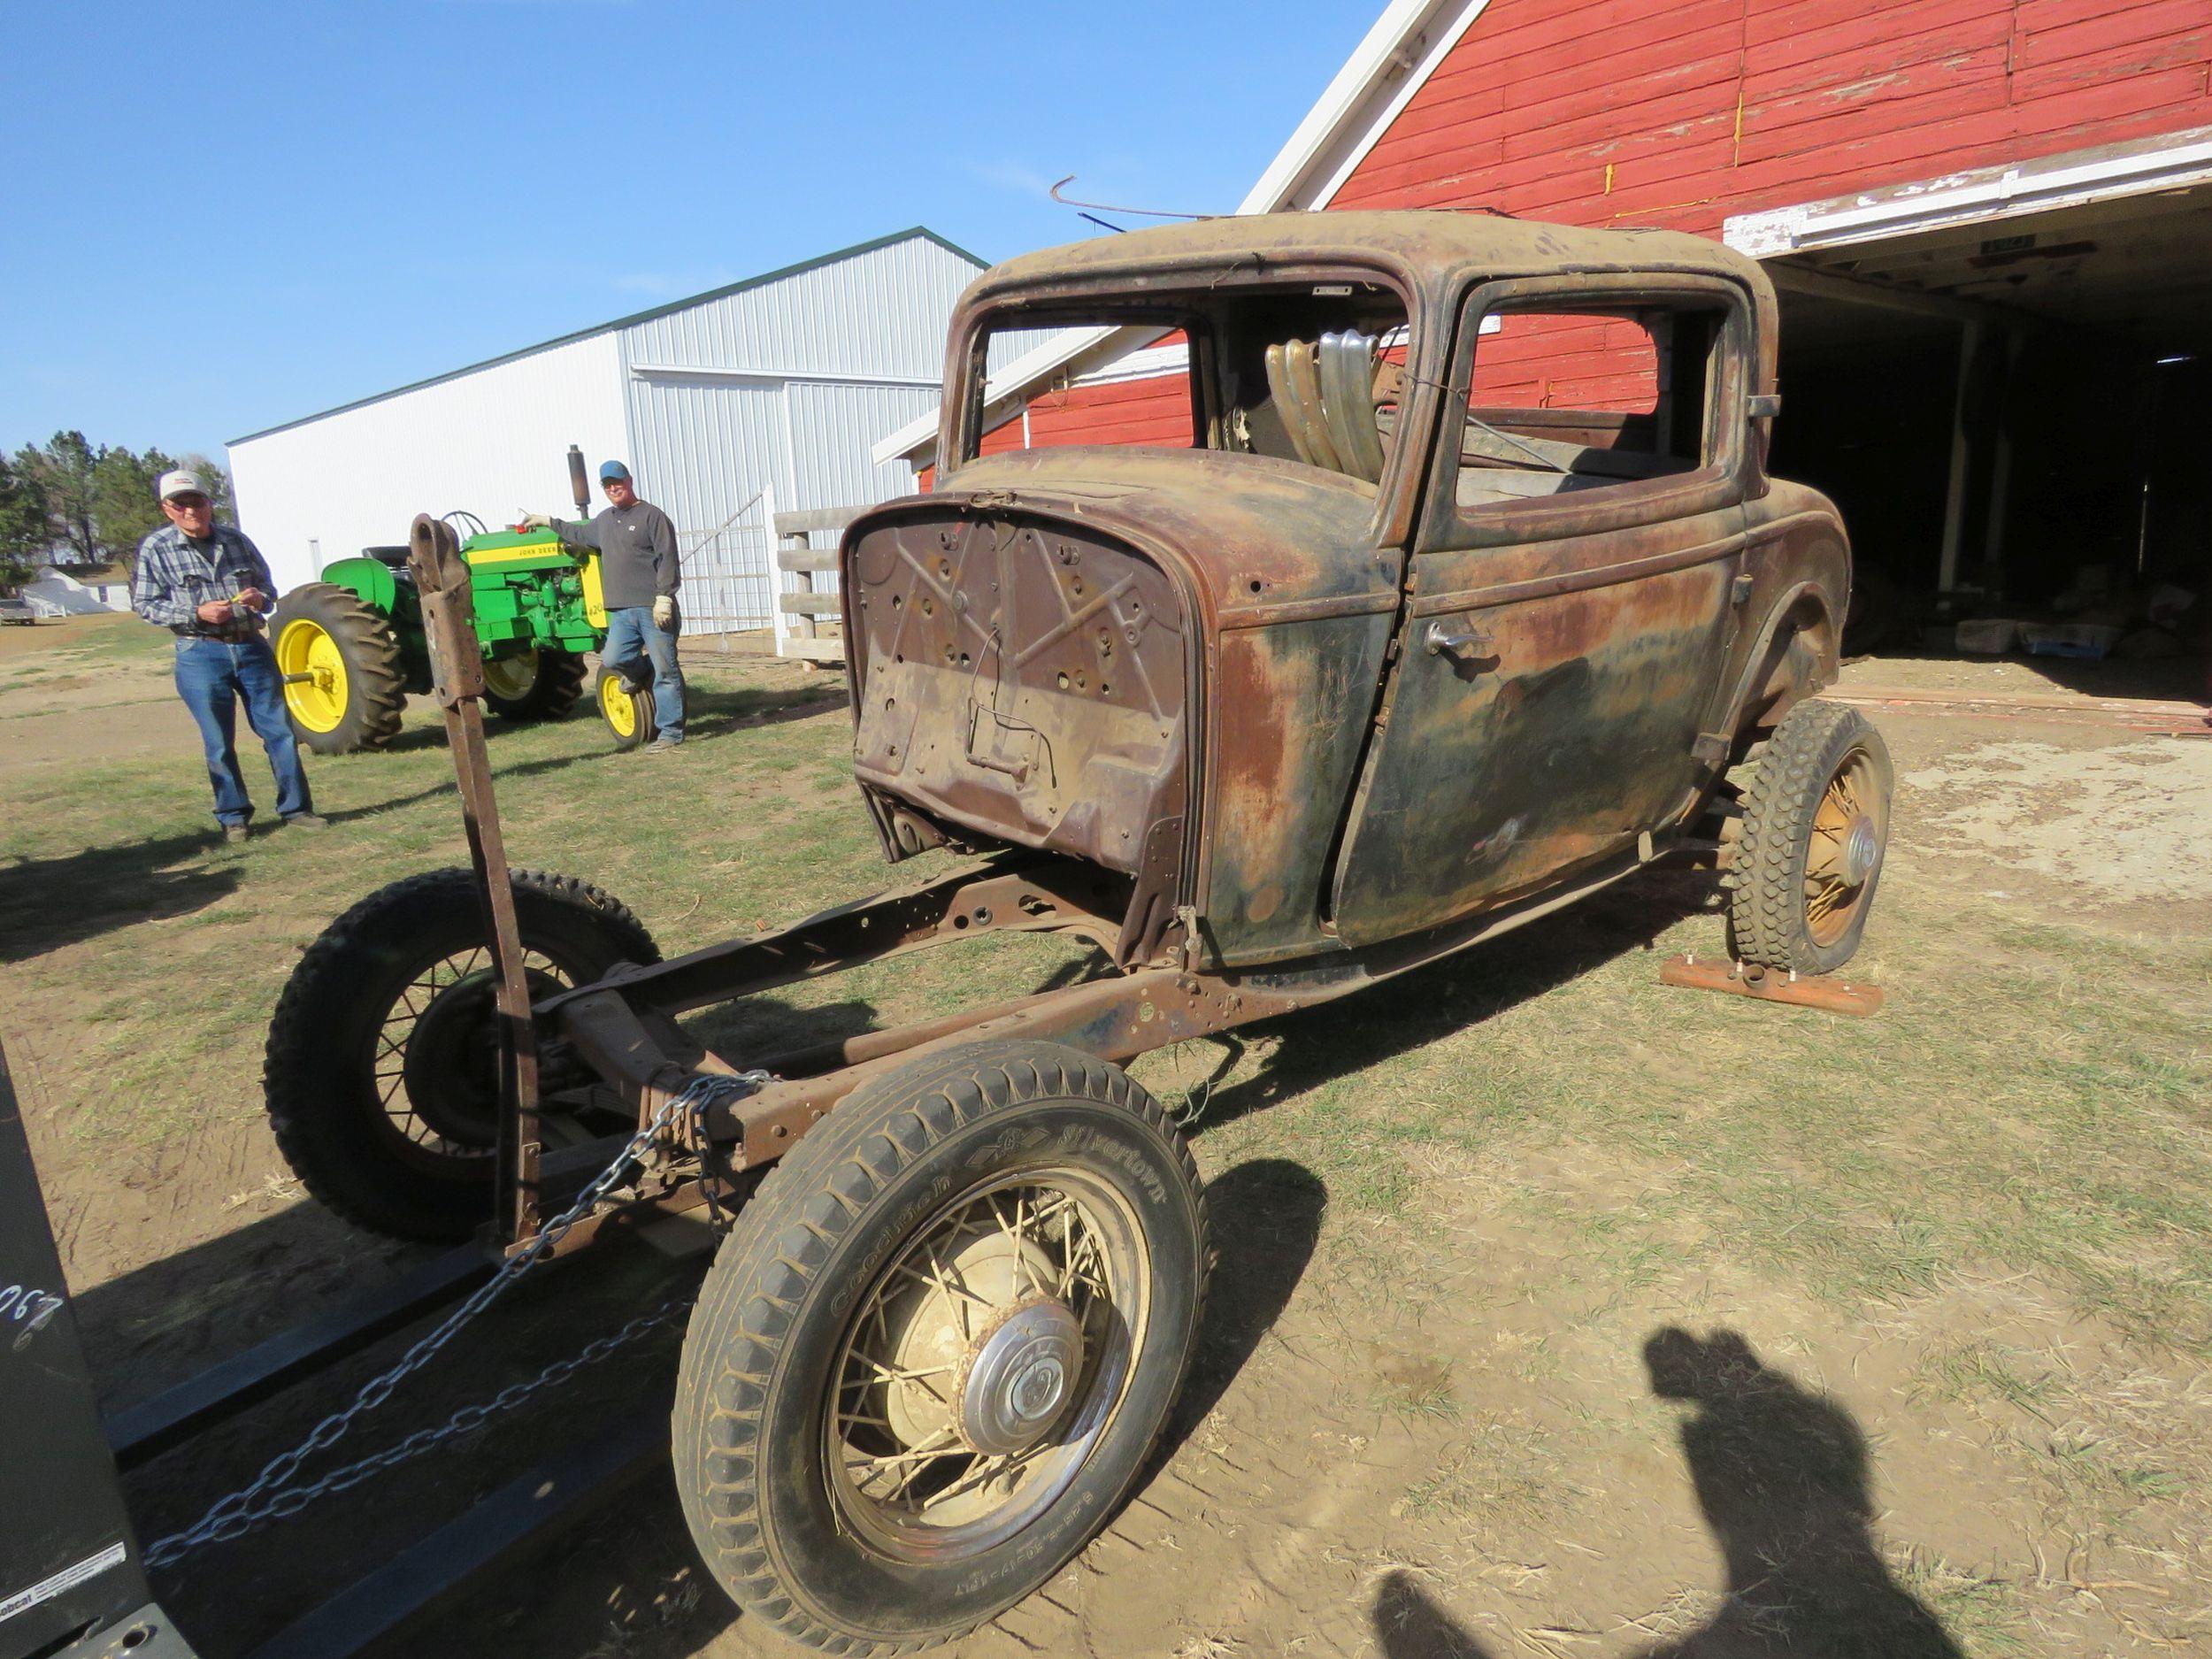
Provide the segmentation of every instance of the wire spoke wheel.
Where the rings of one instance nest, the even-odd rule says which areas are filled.
[[[678,1488],[694,1538],[718,1581],[750,1615],[795,1640],[843,1655],[908,1652],[969,1632],[1048,1580],[1108,1522],[1139,1473],[1180,1386],[1195,1337],[1208,1254],[1204,1202],[1188,1153],[1163,1110],[1118,1068],[1052,1042],[968,1041],[864,1081],[769,1173],[717,1254],[687,1333],[672,1436]]]
[[[1817,947],[1830,948],[1851,928],[1859,906],[1869,895],[1886,838],[1887,792],[1877,790],[1872,757],[1864,749],[1853,749],[1830,780],[1815,810],[1804,884],[1807,933]]]
[[[473,946],[431,962],[398,990],[374,1036],[373,1083],[388,1127],[406,1148],[423,1156],[465,1159],[491,1156],[495,1149],[499,1092],[497,977],[488,947]],[[525,949],[525,972],[533,1001],[572,986],[571,975],[540,949]]]
[[[1005,1540],[1054,1500],[1102,1432],[1127,1379],[1129,1355],[1143,1333],[1148,1277],[1141,1237],[1125,1204],[1076,1171],[1060,1170],[987,1184],[954,1202],[884,1270],[856,1315],[832,1384],[824,1458],[846,1519],[860,1536],[894,1559],[923,1560]]]
[[[407,878],[373,893],[341,916],[303,954],[280,998],[271,1026],[264,1070],[265,1102],[280,1150],[311,1192],[331,1209],[364,1226],[395,1236],[436,1241],[463,1240],[490,1215],[500,1107],[498,991],[477,881],[472,871],[453,868]],[[659,951],[634,914],[602,889],[546,872],[510,872],[532,997],[597,979],[619,962],[657,962]]]
[[[1867,921],[1883,864],[1890,824],[1893,765],[1879,733],[1860,713],[1847,706],[1815,699],[1796,704],[1760,747],[1739,787],[1741,816],[1726,847],[1724,882],[1730,889],[1729,930],[1732,951],[1743,962],[1808,973],[1834,972],[1855,954]]]

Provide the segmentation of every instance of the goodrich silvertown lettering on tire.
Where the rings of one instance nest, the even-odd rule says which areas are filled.
[[[1157,1103],[1118,1068],[1058,1044],[980,1042],[899,1070],[858,1090],[766,1179],[719,1251],[688,1331],[672,1427],[678,1484],[693,1534],[718,1580],[751,1615],[809,1644],[846,1655],[902,1652],[968,1631],[1046,1581],[1108,1520],[1139,1470],[1181,1384],[1197,1325],[1208,1247],[1204,1200],[1189,1155]]]

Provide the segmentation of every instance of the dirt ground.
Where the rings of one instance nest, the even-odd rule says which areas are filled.
[[[1886,987],[1889,1007],[1867,1022],[1661,988],[1658,961],[1722,941],[1709,875],[1664,870],[1384,993],[1141,1061],[1139,1080],[1191,1115],[1220,1250],[1195,1372],[1153,1471],[1112,1525],[1050,1587],[949,1652],[963,1655],[2164,1655],[2212,1650],[2212,896],[2200,876],[2212,742],[2047,718],[1966,718],[1932,711],[1882,712],[1900,782],[1890,866],[1857,974]],[[258,1043],[288,965],[332,915],[381,881],[457,856],[447,759],[418,713],[396,753],[316,764],[329,832],[211,842],[192,737],[143,639],[103,621],[25,646],[0,630],[0,777],[15,808],[0,829],[0,1018],[91,1354],[112,1409],[425,1256],[353,1233],[299,1197],[258,1117]],[[517,857],[603,880],[675,951],[882,881],[843,761],[850,727],[834,685],[788,665],[699,652],[700,739],[664,763],[611,756],[587,721],[499,733],[494,753]],[[483,1431],[248,1539],[211,1548],[157,1583],[204,1654],[232,1655],[539,1460],[652,1415],[673,1379],[674,1323]],[[613,1659],[778,1655],[702,1576],[664,1473],[653,1472],[377,1652]],[[701,1263],[628,1247],[559,1267],[518,1292],[347,1443],[371,1450],[494,1390],[695,1283]],[[150,1537],[185,1524],[289,1443],[396,1350],[388,1347],[134,1474],[130,1496]],[[912,975],[872,969],[745,1017],[843,1031],[1038,981],[1065,959],[1033,941]],[[1940,685],[1954,665],[1882,666],[1877,683]]]

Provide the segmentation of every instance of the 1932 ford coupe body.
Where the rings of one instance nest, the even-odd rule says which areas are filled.
[[[1888,757],[1863,719],[1812,695],[1833,676],[1850,573],[1844,529],[1826,500],[1763,471],[1777,400],[1775,296],[1755,264],[1688,235],[1589,231],[1455,213],[1329,213],[1227,219],[1126,234],[1010,261],[977,281],[953,321],[934,489],[875,507],[848,530],[841,554],[857,780],[889,858],[958,857],[918,884],[664,963],[631,914],[595,887],[518,872],[512,890],[531,968],[542,1097],[486,1071],[491,1006],[467,872],[405,881],[356,906],[303,960],[272,1029],[268,1093],[280,1138],[314,1192],[360,1222],[414,1237],[458,1237],[488,1217],[508,1249],[524,1248],[594,1162],[641,1125],[665,1141],[558,1231],[571,1243],[636,1212],[735,1209],[689,1326],[673,1427],[678,1486],[700,1549],[728,1591],[766,1624],[832,1652],[902,1651],[965,1631],[1045,1582],[1104,1522],[1136,1477],[1179,1386],[1196,1330],[1208,1248],[1203,1196],[1175,1126],[1118,1064],[1150,1048],[1338,997],[1525,923],[1689,844],[1717,855],[1740,958],[1806,973],[1839,966],[1866,924],[1887,831]],[[680,1017],[863,961],[1010,929],[1067,932],[1094,943],[1111,971],[1036,995],[828,1043],[716,1055]],[[1064,447],[1009,448],[1052,426],[1115,352],[1145,354],[1150,424]],[[1033,387],[1036,354],[1065,356],[1075,392]]]

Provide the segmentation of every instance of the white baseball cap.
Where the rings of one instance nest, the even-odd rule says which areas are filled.
[[[203,480],[197,473],[188,470],[173,470],[161,474],[157,485],[157,498],[165,501],[180,495],[193,494],[206,495],[208,492]]]

